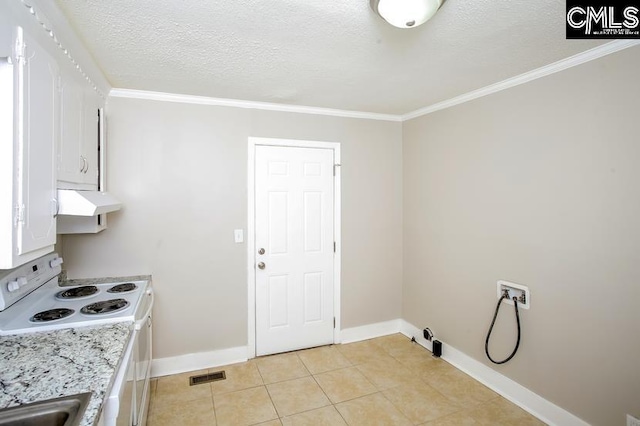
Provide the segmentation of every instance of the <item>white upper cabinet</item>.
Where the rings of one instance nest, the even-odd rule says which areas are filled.
[[[10,269],[53,251],[57,229],[66,233],[98,232],[106,228],[105,214],[91,217],[77,216],[67,210],[66,216],[59,216],[58,190],[104,191],[104,174],[100,177],[99,172],[104,169],[103,142],[104,119],[99,123],[99,113],[105,105],[100,89],[108,91],[108,82],[103,78],[53,2],[42,0],[31,6],[19,1],[0,2],[0,269]],[[84,67],[91,69],[99,84],[94,84]]]
[[[83,172],[83,183],[91,186],[90,189],[98,190],[99,170],[99,115],[98,111],[101,105],[99,96],[88,83],[86,84],[84,90],[83,123],[83,133],[84,137],[82,145],[83,149],[82,154],[86,162],[85,168]]]
[[[58,181],[75,182],[84,167],[81,157],[83,94],[81,86],[74,80],[63,74],[60,80],[60,102],[61,106],[60,117],[60,139],[58,153]]]
[[[58,188],[63,189],[73,189],[94,190],[98,189],[98,119],[99,97],[89,84],[81,80],[75,80],[74,76],[63,73],[60,82],[60,102],[61,106],[60,121],[60,138],[58,154]]]
[[[20,28],[0,19],[0,269],[12,268],[52,251],[56,240],[56,147],[59,130],[58,68],[54,59]]]

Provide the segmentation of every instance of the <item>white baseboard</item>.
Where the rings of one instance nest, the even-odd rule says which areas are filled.
[[[400,332],[401,323],[402,319],[393,320],[356,327],[344,329],[340,331],[341,343],[348,343],[370,339]]]
[[[178,374],[201,369],[206,369],[229,364],[247,361],[248,357],[248,348],[244,346],[207,352],[186,354],[173,357],[161,358],[152,360],[151,373],[151,377],[157,377],[174,374]],[[342,343],[347,343],[369,339],[400,332],[401,319],[394,320],[341,330],[340,337]]]
[[[505,398],[551,426],[590,426],[586,422],[521,385],[442,341],[442,358],[455,367],[469,375]],[[246,361],[247,357],[247,346],[233,348],[201,353],[196,353],[152,360],[151,377],[156,377],[204,369]],[[342,343],[350,343],[374,338],[396,333],[401,333],[408,337],[415,337],[416,342],[430,351],[433,345],[423,337],[422,330],[402,319],[397,319],[388,321],[340,330]]]
[[[488,366],[472,358],[442,341],[442,358],[446,361],[520,407],[547,424],[554,426],[590,426],[586,422],[521,385],[496,371]],[[401,319],[400,332],[408,337],[414,337],[419,344],[430,350],[432,346],[430,342],[423,338],[422,330]]]
[[[406,336],[410,338],[414,337],[417,343],[426,348],[427,350],[432,351],[432,342],[424,339],[423,334],[423,330],[416,327],[404,320],[401,320],[401,324],[399,332]]]
[[[151,371],[151,377],[157,377],[204,369],[241,362],[247,361],[247,346],[236,347],[207,352],[186,354],[173,357],[161,358],[152,360]]]

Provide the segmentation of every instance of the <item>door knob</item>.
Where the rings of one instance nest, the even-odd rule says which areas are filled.
[[[260,248],[258,251],[258,254],[263,255],[265,254],[265,250],[264,248]]]
[[[258,265],[257,265],[259,269],[264,270],[266,266],[264,262],[259,262]]]

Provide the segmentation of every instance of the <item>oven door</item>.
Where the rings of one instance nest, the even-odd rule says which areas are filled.
[[[135,380],[135,346],[134,335],[130,341],[125,351],[121,366],[116,374],[112,388],[110,393],[106,400],[100,420],[98,424],[106,426],[131,426],[134,418]]]
[[[152,321],[153,291],[149,288],[145,294],[146,308],[142,317],[136,321],[135,328],[136,337],[135,358],[135,367],[136,386],[135,394],[136,402],[135,417],[132,423],[137,426],[145,426],[148,412],[150,393],[149,388],[151,363],[152,357]]]
[[[117,402],[117,406],[118,412],[115,423],[116,426],[131,426],[135,412],[132,407],[135,396],[134,380],[135,369],[133,359],[133,352],[125,361],[127,362],[128,366],[126,371],[124,385],[122,389],[121,394]]]

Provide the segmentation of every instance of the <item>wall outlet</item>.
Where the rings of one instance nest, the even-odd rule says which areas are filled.
[[[627,415],[627,426],[640,426],[640,419],[637,418],[628,414]]]
[[[426,340],[431,341],[433,337],[433,334],[429,328],[425,328],[423,331],[423,336]]]
[[[530,307],[530,292],[528,287],[518,284],[506,281],[501,280],[497,282],[497,298],[501,298],[505,291],[509,293],[509,298],[502,302],[512,305],[514,304],[513,297],[516,297],[518,301],[518,308],[529,309]]]

